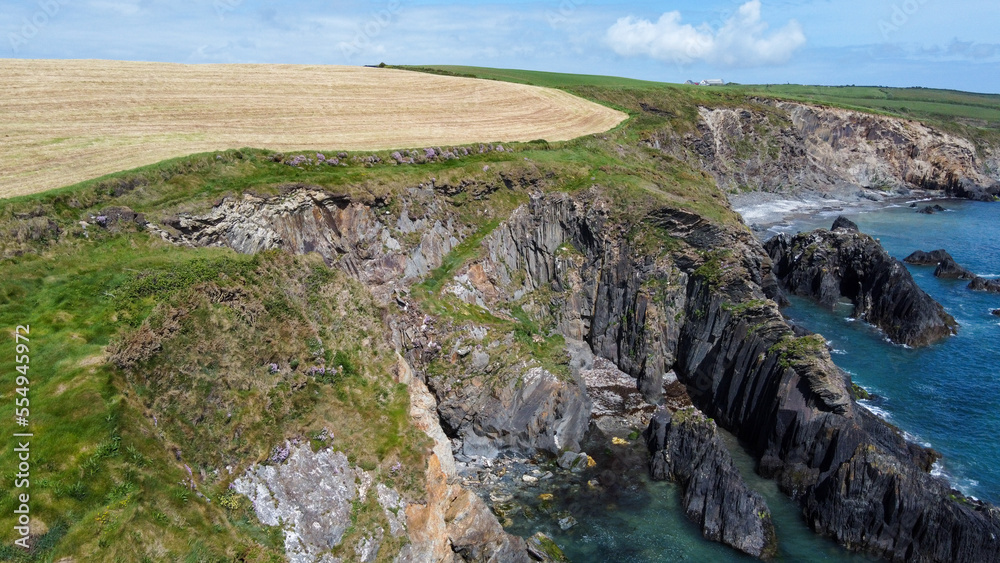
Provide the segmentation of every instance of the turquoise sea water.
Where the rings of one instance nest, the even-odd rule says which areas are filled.
[[[910,434],[914,440],[933,446],[945,456],[937,471],[966,493],[995,503],[1000,501],[1000,400],[1000,318],[990,315],[990,308],[1000,308],[1000,295],[969,292],[965,282],[934,279],[933,268],[910,267],[918,283],[961,323],[960,335],[928,348],[913,350],[888,343],[876,329],[849,318],[850,308],[830,312],[800,298],[783,312],[790,318],[830,340],[836,364],[852,373],[855,381],[879,396],[866,405]],[[731,562],[754,561],[723,546],[703,540],[697,527],[683,516],[678,487],[668,483],[652,483],[640,471],[622,480],[631,484],[611,491],[590,491],[584,483],[594,476],[582,475],[577,482],[551,486],[554,500],[546,506],[537,500],[538,489],[518,499],[530,509],[530,519],[521,513],[512,516],[514,534],[529,535],[540,529],[551,536],[574,562]],[[939,202],[952,211],[928,216],[904,206],[851,215],[863,231],[879,238],[890,254],[901,259],[915,250],[947,249],[958,262],[980,275],[1000,275],[1000,205],[961,201]],[[753,474],[753,461],[730,439],[731,450],[749,484],[764,495],[772,511],[780,547],[779,562],[854,562],[871,560],[849,552],[807,530],[797,506],[780,493],[774,484]],[[791,232],[830,227],[837,213],[801,220],[787,227]],[[557,522],[560,514],[572,514],[578,523],[568,530],[561,530]]]

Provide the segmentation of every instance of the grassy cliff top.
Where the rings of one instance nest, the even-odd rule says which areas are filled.
[[[925,88],[896,88],[873,86],[842,86],[772,85],[768,84],[754,85],[730,84],[720,87],[706,87],[614,77],[464,66],[439,65],[422,67],[402,66],[396,68],[435,73],[456,75],[558,88],[586,96],[593,93],[595,88],[602,88],[612,92],[624,90],[674,90],[693,102],[711,106],[737,98],[762,97],[836,107],[922,121],[951,130],[959,129],[967,135],[981,129],[991,133],[990,138],[1000,138],[1000,95]]]

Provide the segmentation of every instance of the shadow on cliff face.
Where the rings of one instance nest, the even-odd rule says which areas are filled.
[[[674,377],[685,385],[695,405],[719,425],[735,433],[759,459],[758,472],[773,479],[802,506],[814,531],[835,537],[850,548],[885,556],[931,561],[954,560],[998,560],[1000,523],[994,509],[954,495],[944,484],[926,473],[926,457],[895,431],[860,414],[849,394],[849,379],[834,366],[821,338],[795,335],[772,300],[780,297],[771,259],[750,232],[737,226],[721,226],[690,212],[660,206],[632,224],[623,224],[599,189],[574,194],[535,195],[492,230],[475,235],[449,221],[445,207],[416,220],[426,230],[407,233],[410,223],[386,224],[355,203],[342,208],[358,219],[337,222],[340,249],[329,260],[362,279],[378,281],[376,294],[405,311],[388,319],[396,345],[428,380],[451,432],[472,461],[508,450],[528,454],[578,448],[579,438],[561,442],[560,436],[584,436],[590,404],[581,381],[565,371],[565,359],[556,354],[564,338],[580,340],[634,379],[638,390],[657,403]],[[614,458],[596,480],[611,495],[621,483]],[[435,283],[407,294],[415,278],[400,277],[412,262]],[[202,237],[191,231],[186,240],[229,242],[231,235]],[[543,380],[553,387],[536,397],[532,390]],[[870,249],[861,246],[852,256],[870,261]],[[295,204],[309,214],[310,200]],[[382,241],[374,248],[361,241]],[[261,218],[257,203],[251,213]]]

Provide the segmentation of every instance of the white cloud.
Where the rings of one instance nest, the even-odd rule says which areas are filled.
[[[621,18],[606,31],[606,42],[615,52],[624,56],[648,56],[659,60],[683,65],[700,62],[729,67],[751,67],[780,64],[788,61],[794,52],[807,41],[798,21],[791,20],[781,29],[768,33],[769,24],[761,20],[761,4],[759,0],[751,0],[743,5],[716,28],[706,22],[696,27],[689,24],[682,24],[680,11],[665,12],[657,22],[631,17]]]

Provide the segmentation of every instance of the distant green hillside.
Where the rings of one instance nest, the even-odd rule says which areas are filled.
[[[712,106],[726,100],[758,96],[852,109],[923,121],[951,129],[957,126],[1000,132],[1000,95],[922,88],[892,88],[856,86],[748,85],[731,84],[724,87],[704,87],[603,76],[570,74],[463,66],[442,65],[423,67],[401,66],[402,69],[507,81],[563,89],[591,98],[590,88],[643,90],[656,89],[687,90],[682,97]]]
[[[577,86],[596,86],[626,88],[648,88],[664,86],[664,83],[609,76],[573,74],[511,69],[499,69],[469,66],[447,65],[435,65],[433,66],[396,66],[392,68],[426,72],[436,74],[481,78],[517,83],[556,88],[567,88]]]

